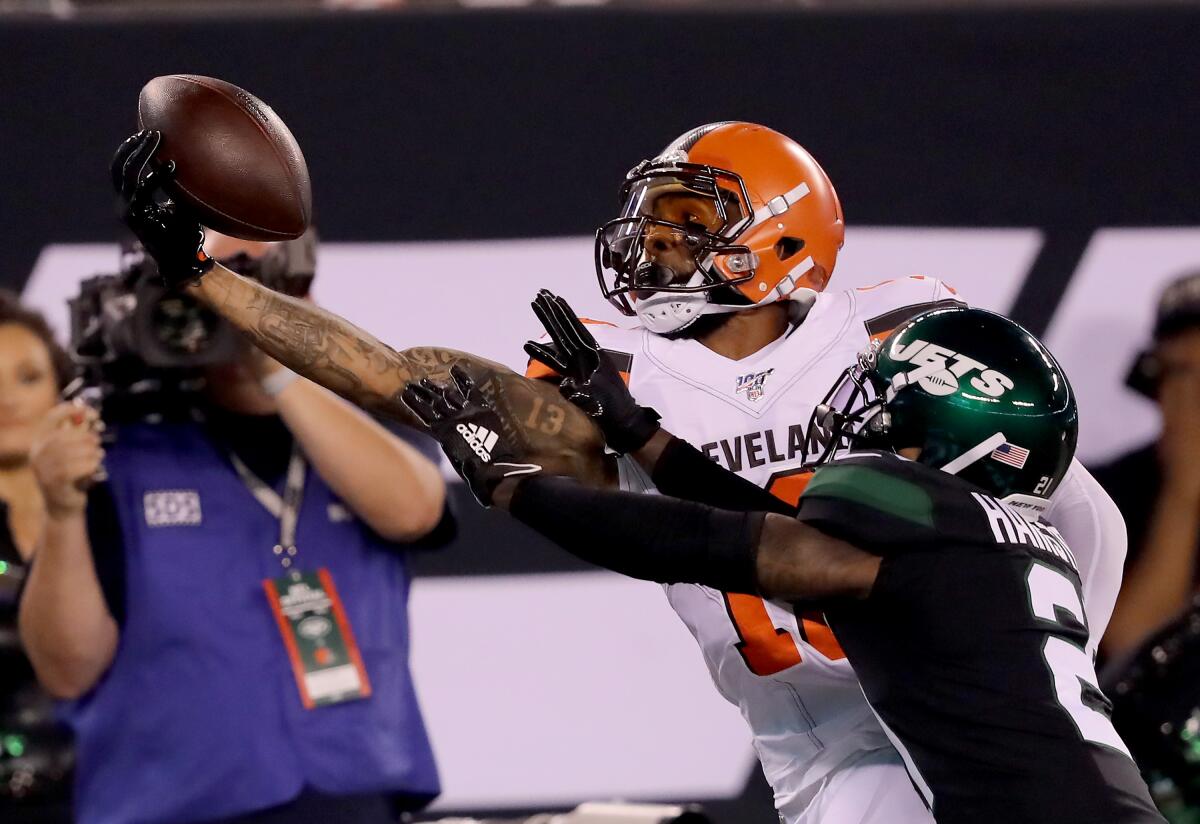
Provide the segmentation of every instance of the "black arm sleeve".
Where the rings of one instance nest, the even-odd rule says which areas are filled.
[[[458,521],[448,492],[447,492],[441,517],[437,525],[428,533],[403,547],[409,549],[434,550],[444,548],[458,536]]]
[[[683,440],[673,437],[665,448],[653,470],[652,479],[657,489],[665,495],[706,504],[727,510],[772,512],[794,516],[795,508],[753,483],[725,469]]]
[[[666,583],[698,583],[728,592],[757,593],[756,576],[757,544],[765,516],[764,512],[733,512],[666,497],[587,488],[570,479],[555,477],[534,477],[522,482],[517,488],[509,510],[513,516],[583,560],[635,578]]]
[[[116,503],[108,483],[99,483],[89,490],[86,516],[88,536],[91,547],[94,566],[108,610],[118,625],[123,628],[125,616],[125,568],[123,538]]]

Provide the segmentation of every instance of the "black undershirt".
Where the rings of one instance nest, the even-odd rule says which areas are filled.
[[[278,487],[285,475],[291,456],[294,439],[280,416],[239,414],[208,406],[203,411],[206,429],[213,442],[224,450],[234,452],[250,471],[270,486]],[[98,484],[90,490],[87,509],[88,532],[98,579],[110,613],[120,626],[124,624],[125,608],[123,535],[111,489],[107,484]],[[404,544],[383,542],[399,551],[415,548],[431,549],[441,547],[453,539],[457,530],[453,514],[447,505],[437,526],[427,535],[415,542]]]
[[[214,442],[227,451],[231,451],[241,459],[252,473],[269,485],[276,486],[286,474],[294,439],[279,415],[245,415],[210,407],[204,411],[207,430]]]
[[[57,721],[51,699],[38,688],[35,674],[20,642],[18,631],[18,602],[29,569],[18,550],[9,526],[9,506],[0,500],[0,560],[5,564],[0,573],[0,736],[18,736],[26,749],[19,757],[0,749],[0,820],[7,822],[37,821],[52,824],[70,822],[69,801],[73,755],[69,734]],[[18,774],[22,774],[23,795],[15,796],[9,790]]]
[[[0,579],[0,663],[0,705],[4,696],[12,694],[17,687],[32,679],[32,671],[20,646],[17,634],[17,609],[19,596],[26,571],[26,566],[16,546],[9,524],[9,509],[6,502],[0,500],[0,562],[5,563],[5,573]]]
[[[1125,570],[1129,571],[1144,550],[1147,535],[1162,488],[1162,475],[1155,442],[1151,442],[1104,465],[1090,468],[1094,476],[1116,503],[1125,521],[1128,534],[1128,551],[1125,561]],[[1193,585],[1200,589],[1200,566],[1194,573]],[[1200,546],[1200,534],[1195,538]]]

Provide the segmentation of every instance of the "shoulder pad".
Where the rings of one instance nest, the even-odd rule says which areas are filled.
[[[906,277],[885,280],[873,285],[852,289],[859,304],[879,307],[896,306],[904,303],[918,301],[936,301],[946,299],[962,300],[957,291],[950,285],[936,278],[922,275],[914,275]]]
[[[878,284],[853,290],[856,319],[863,323],[870,338],[881,339],[897,327],[918,314],[941,305],[966,305],[952,287],[935,278],[919,275],[884,281]]]
[[[931,491],[913,469],[914,464],[892,453],[863,451],[851,453],[818,469],[809,483],[801,499],[802,508],[806,499],[832,499],[879,511],[888,515],[927,526],[933,526],[933,500]]]

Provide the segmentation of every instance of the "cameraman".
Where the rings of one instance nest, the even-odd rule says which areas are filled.
[[[1161,294],[1153,334],[1153,346],[1137,360],[1129,378],[1130,386],[1155,400],[1162,415],[1162,430],[1157,440],[1123,456],[1094,473],[1122,510],[1129,528],[1130,548],[1125,579],[1103,644],[1109,658],[1119,658],[1137,649],[1144,640],[1181,612],[1200,589],[1200,452],[1200,272],[1174,280]]]
[[[205,397],[196,420],[120,423],[103,459],[108,481],[83,492],[102,462],[94,413],[66,403],[52,413],[33,450],[32,463],[46,501],[48,526],[21,603],[20,630],[41,682],[64,700],[78,746],[76,814],[80,822],[394,822],[397,810],[421,808],[439,792],[438,778],[408,669],[406,543],[442,543],[453,532],[440,473],[434,464],[355,408],[246,346],[237,360],[207,368]],[[211,235],[207,252],[242,267],[271,248]]]

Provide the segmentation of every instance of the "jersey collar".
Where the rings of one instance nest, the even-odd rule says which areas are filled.
[[[850,319],[851,305],[841,293],[815,295],[801,321],[762,349],[740,360],[731,360],[709,349],[695,340],[671,340],[645,331],[643,338],[643,352],[663,372],[723,399],[755,417],[762,416],[782,394],[781,390],[814,365],[841,337]],[[744,387],[760,378],[762,395],[753,401]]]

